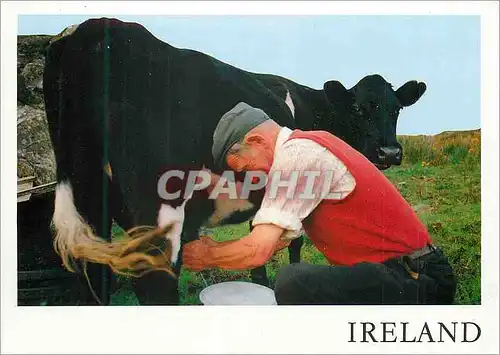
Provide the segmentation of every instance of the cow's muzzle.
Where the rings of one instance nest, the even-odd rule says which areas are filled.
[[[376,164],[380,169],[384,169],[389,167],[393,165],[401,165],[402,157],[402,149],[399,147],[382,147],[378,149],[378,164]]]

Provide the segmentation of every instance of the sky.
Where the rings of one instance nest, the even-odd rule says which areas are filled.
[[[417,103],[401,111],[397,129],[397,134],[435,134],[448,130],[463,130],[480,128],[481,99],[480,94],[480,16],[375,16],[363,15],[285,16],[108,16],[127,21],[139,22],[158,38],[176,47],[194,49],[248,71],[280,75],[303,85],[320,89],[327,80],[339,80],[349,89],[366,75],[377,73],[381,75],[397,89],[410,79],[427,83],[427,91]],[[93,16],[55,15],[26,15],[18,17],[18,34],[57,34],[70,25],[80,23],[91,17],[102,17],[98,14]]]

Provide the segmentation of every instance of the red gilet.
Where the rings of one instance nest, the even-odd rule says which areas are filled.
[[[325,131],[307,131],[294,130],[289,139],[303,138],[312,140],[326,148],[342,161],[354,178],[356,183],[354,190],[342,200],[336,200],[324,199],[303,222],[303,226],[308,236],[313,243],[324,255],[331,264],[344,265],[350,265],[360,262],[382,262],[390,258],[409,254],[413,251],[421,248],[431,241],[428,231],[411,207],[387,178],[365,157],[340,139]]]

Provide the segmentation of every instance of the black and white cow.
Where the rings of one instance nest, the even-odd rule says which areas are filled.
[[[54,246],[63,254],[76,244],[89,242],[84,233],[91,227],[97,236],[109,239],[112,219],[125,229],[140,225],[161,225],[175,220],[178,224],[169,236],[174,250],[175,272],[180,273],[182,251],[181,244],[198,238],[199,228],[216,215],[216,223],[241,222],[251,217],[259,207],[259,197],[248,207],[236,206],[241,211],[233,215],[216,201],[205,199],[166,201],[159,198],[157,188],[159,175],[171,166],[186,166],[213,169],[211,150],[214,130],[221,116],[241,101],[262,109],[280,125],[306,130],[328,130],[360,151],[381,169],[401,163],[402,149],[396,138],[396,123],[401,109],[415,103],[427,88],[423,82],[410,81],[395,91],[380,75],[369,75],[348,91],[339,81],[328,80],[322,89],[316,90],[275,75],[253,73],[239,69],[197,51],[176,48],[157,39],[141,25],[103,18],[89,20],[79,25],[72,33],[53,42],[48,48],[44,76],[44,93],[49,126],[56,157],[58,183],[53,221],[56,233]],[[165,272],[153,272],[133,280],[134,288],[141,304],[179,304],[177,280]],[[87,271],[94,290],[103,303],[107,303],[111,271],[106,267],[91,263]],[[87,304],[95,302],[90,293],[82,296]]]

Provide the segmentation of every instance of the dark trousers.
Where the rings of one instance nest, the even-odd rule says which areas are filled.
[[[314,265],[302,263],[290,264],[280,270],[277,276],[275,288],[275,296],[279,305],[372,305],[453,304],[456,287],[456,282],[453,270],[441,250],[437,248],[433,252],[410,261],[407,257],[391,259],[382,263],[370,263],[364,262],[349,266]]]

